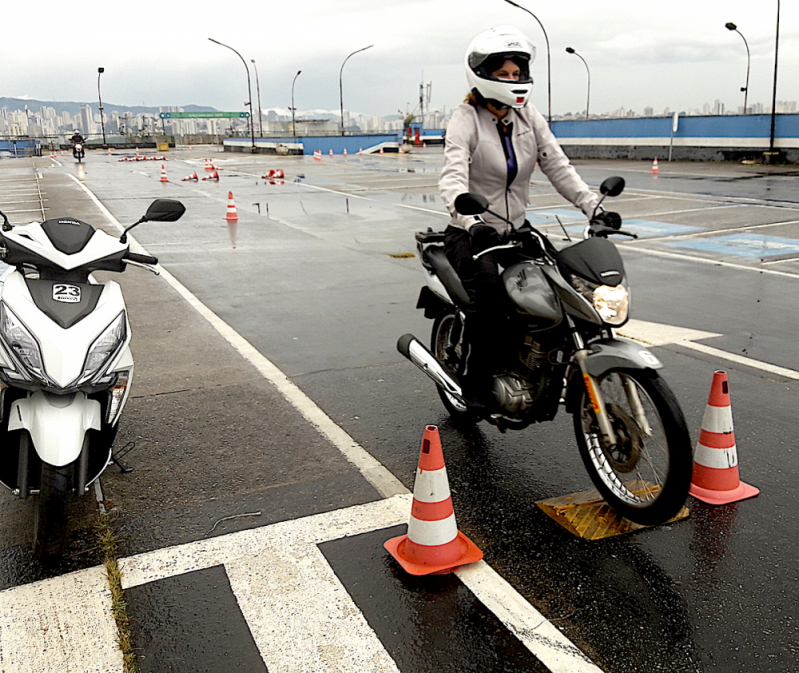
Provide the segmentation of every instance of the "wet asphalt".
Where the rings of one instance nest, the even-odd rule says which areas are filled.
[[[38,160],[53,215],[69,214],[104,226],[95,206],[66,173],[80,178],[121,222],[134,222],[155,196],[179,197],[189,209],[180,223],[141,225],[134,236],[196,296],[266,356],[358,442],[412,490],[420,437],[425,424],[439,424],[459,527],[483,549],[487,561],[605,671],[793,671],[799,646],[795,613],[797,594],[795,403],[797,382],[677,346],[654,347],[696,440],[714,368],[728,370],[742,479],[762,489],[757,499],[717,508],[689,499],[689,520],[597,543],[575,539],[537,509],[534,501],[590,488],[567,417],[504,436],[489,426],[458,427],[447,418],[431,383],[395,351],[396,337],[410,331],[427,341],[430,324],[413,308],[422,281],[416,259],[390,256],[413,251],[413,231],[446,224],[435,185],[441,152],[432,149],[404,157],[354,157],[314,163],[311,159],[213,155],[225,169],[219,183],[178,181],[202,165],[203,150],[169,154],[170,184],[158,183],[159,163],[119,163],[116,157],[91,156],[84,167]],[[378,493],[162,280],[135,268],[120,277],[130,312],[137,373],[117,444],[137,443],[128,461],[136,471],[124,476],[111,467],[101,481],[128,555],[203,538],[222,517],[259,511],[259,516],[223,521],[214,535],[378,499]],[[709,259],[748,268],[697,263],[698,253],[641,240],[621,246],[632,288],[634,318],[721,333],[706,344],[789,369],[799,369],[797,276],[762,273],[763,268],[799,272],[796,261],[774,266],[719,253]],[[662,162],[657,178],[643,162],[576,162],[583,177],[594,186],[611,173],[625,176],[629,189],[613,205],[622,215],[723,229],[799,220],[799,192],[792,169]],[[0,530],[5,588],[48,575],[31,561],[26,539],[29,506],[4,495]],[[90,540],[94,511],[87,498],[75,520],[72,544],[61,572],[97,563]],[[381,577],[385,569],[368,576],[362,611],[368,615],[380,599],[380,587],[398,583],[411,592],[410,580]],[[531,204],[562,208],[563,201],[535,173]],[[235,193],[239,219],[235,227],[224,220],[228,189]],[[285,184],[271,184],[258,177],[269,168],[284,168]],[[797,224],[784,224],[777,235],[799,237]],[[340,553],[333,565],[342,576],[351,570]],[[650,255],[646,250],[683,254],[681,258]]]

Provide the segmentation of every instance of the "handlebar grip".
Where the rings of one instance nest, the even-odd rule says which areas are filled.
[[[129,252],[125,255],[124,259],[128,259],[134,262],[142,263],[143,264],[154,265],[158,264],[158,260],[156,257]]]

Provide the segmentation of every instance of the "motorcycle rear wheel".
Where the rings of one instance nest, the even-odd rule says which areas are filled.
[[[452,335],[456,325],[457,315],[451,311],[437,317],[434,321],[431,337],[431,353],[453,379],[460,384],[459,377],[463,355],[462,350],[462,344],[452,344]],[[462,401],[456,399],[437,386],[437,390],[442,402],[451,416],[455,419],[476,422],[481,419],[472,412],[468,411]]]
[[[68,514],[70,504],[73,498],[75,464],[58,467],[42,462],[40,493],[35,499],[34,510],[33,548],[35,558],[46,565],[52,565],[59,562],[62,557],[68,538]]]
[[[580,406],[573,416],[576,437],[582,459],[593,483],[611,507],[624,517],[638,524],[651,525],[663,523],[677,514],[686,501],[691,481],[693,460],[690,436],[682,413],[673,392],[657,373],[640,370],[612,370],[597,379],[617,441],[616,446],[608,447],[602,439],[588,394],[584,389]]]

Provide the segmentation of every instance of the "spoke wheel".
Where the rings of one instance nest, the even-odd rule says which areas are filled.
[[[462,343],[453,343],[457,322],[456,314],[450,312],[436,318],[433,325],[431,339],[431,351],[437,361],[442,365],[445,370],[456,382],[460,383],[459,375],[464,354]],[[437,387],[438,393],[445,407],[452,417],[459,419],[477,421],[479,417],[467,410],[463,402],[450,395],[439,387]]]
[[[675,397],[665,382],[655,373],[638,370],[613,370],[598,378],[597,381],[617,443],[608,447],[602,436],[587,393],[583,391],[581,406],[574,414],[575,431],[582,459],[595,486],[607,501],[619,514],[636,523],[650,525],[664,522],[677,514],[687,498],[692,472],[692,451],[690,437],[681,411]]]

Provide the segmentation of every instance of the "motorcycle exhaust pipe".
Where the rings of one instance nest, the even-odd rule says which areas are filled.
[[[415,365],[447,393],[462,402],[463,396],[461,388],[443,368],[428,349],[412,334],[405,334],[398,339],[397,346],[398,351]]]

